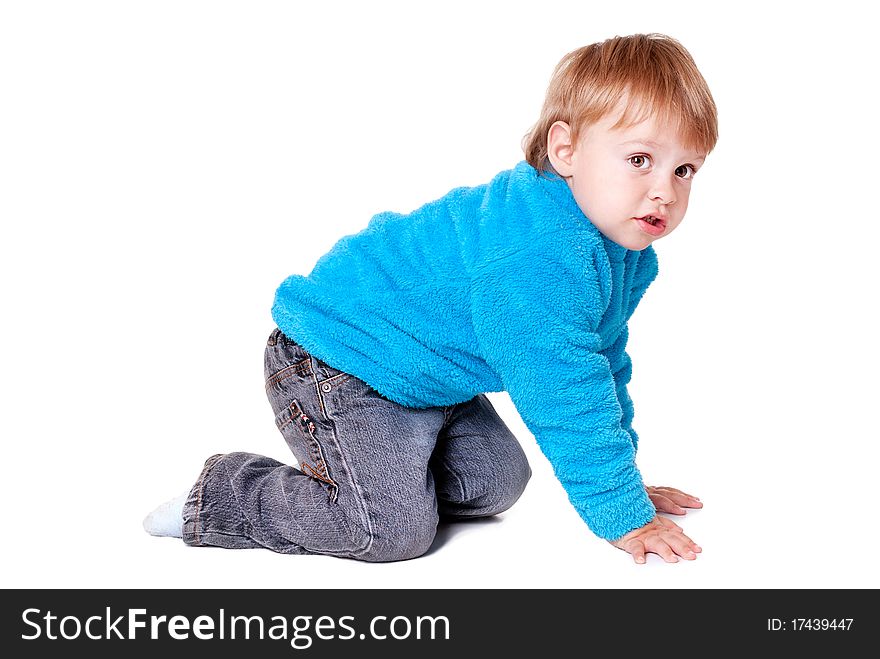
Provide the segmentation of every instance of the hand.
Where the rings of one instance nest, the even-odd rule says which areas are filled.
[[[636,563],[645,563],[647,553],[656,553],[667,562],[678,562],[678,556],[687,560],[694,560],[697,554],[703,550],[685,535],[679,526],[667,518],[657,515],[652,520],[642,527],[633,530],[616,540],[609,542],[614,546],[631,554]]]
[[[683,508],[702,508],[703,505],[698,498],[683,492],[675,488],[663,486],[647,486],[646,489],[650,499],[658,512],[662,512],[679,515],[683,515],[687,512]]]

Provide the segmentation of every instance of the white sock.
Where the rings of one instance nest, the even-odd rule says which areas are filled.
[[[164,536],[182,538],[183,520],[182,514],[184,505],[189,495],[189,490],[175,498],[164,503],[151,512],[143,521],[143,528],[150,534],[156,536]]]

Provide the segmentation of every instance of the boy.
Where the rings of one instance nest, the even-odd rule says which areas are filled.
[[[182,537],[187,544],[238,548],[259,546],[290,554],[318,553],[372,561],[402,560],[422,555],[432,543],[439,518],[458,519],[502,513],[519,498],[531,473],[521,447],[483,394],[506,390],[583,519],[594,533],[643,563],[648,552],[671,562],[695,558],[700,549],[676,524],[656,512],[679,514],[702,505],[697,498],[673,488],[644,486],[635,462],[638,438],[632,427],[633,406],[627,391],[632,366],[625,350],[628,320],[658,270],[652,242],[671,233],[685,216],[692,179],[717,140],[716,109],[708,88],[687,51],[673,38],[653,34],[614,38],[568,53],[554,71],[539,121],[523,142],[526,160],[481,186],[457,189],[407,215],[380,213],[361,233],[343,238],[319,260],[308,277],[292,275],[277,288],[272,313],[278,327],[269,336],[265,360],[266,388],[278,425],[301,469],[246,452],[211,456],[192,490],[155,510],[144,522],[149,533]]]

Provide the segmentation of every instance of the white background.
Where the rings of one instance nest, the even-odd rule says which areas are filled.
[[[498,587],[605,588],[880,587],[877,559],[877,337],[876,246],[878,229],[875,24],[859,9],[864,3],[446,2],[381,2],[4,2],[0,11],[0,270],[2,285],[2,562],[2,587]],[[505,393],[489,396],[528,452],[535,475],[518,505],[494,521],[442,527],[431,553],[417,560],[379,566],[341,559],[197,548],[143,533],[141,520],[154,506],[191,487],[208,455],[239,449],[290,460],[263,392],[262,361],[274,289],[289,273],[306,273],[339,237],[361,230],[379,210],[409,211],[457,186],[481,184],[521,159],[520,139],[536,120],[553,65],[568,51],[593,41],[636,32],[665,32],[685,43],[708,81],[719,108],[720,142],[696,180],[688,218],[673,236],[657,244],[662,271],[631,322],[639,465],[648,484],[670,484],[701,496],[706,507],[680,522],[705,551],[697,561],[668,565],[653,555],[644,566],[588,533]]]

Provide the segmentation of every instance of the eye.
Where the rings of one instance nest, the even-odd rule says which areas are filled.
[[[628,158],[628,162],[634,167],[638,169],[643,169],[647,167],[650,163],[650,158],[645,155],[635,155]]]
[[[693,165],[688,164],[677,167],[675,171],[675,175],[680,177],[680,178],[688,180],[693,178],[696,172],[696,169]]]

